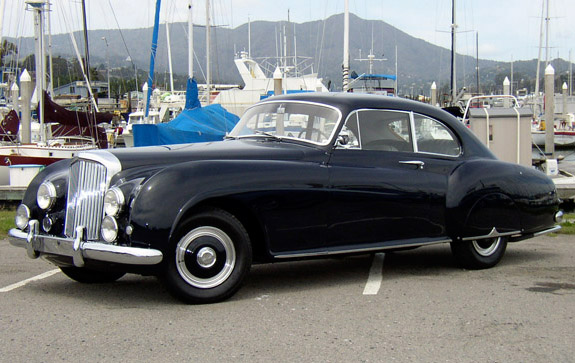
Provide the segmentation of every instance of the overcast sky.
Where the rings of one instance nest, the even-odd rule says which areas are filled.
[[[542,0],[457,0],[457,21],[459,31],[457,45],[458,53],[475,55],[475,33],[479,34],[479,58],[507,61],[537,58],[540,34]],[[349,0],[351,12],[365,19],[382,20],[413,36],[444,47],[450,47],[451,0]],[[344,0],[212,0],[212,24],[221,26],[236,27],[250,20],[287,20],[289,10],[290,20],[299,23],[315,20],[320,20],[344,11]],[[126,29],[152,26],[156,0],[86,0],[88,17],[88,28],[93,29]],[[549,58],[569,58],[569,51],[575,48],[575,0],[550,0]],[[6,4],[3,27],[3,33],[7,36],[28,36],[33,34],[32,13],[23,11],[25,0],[5,0]],[[81,29],[80,0],[53,0],[52,33],[59,33]],[[162,0],[161,21],[187,21],[187,0]],[[205,24],[205,0],[193,0],[194,23]]]

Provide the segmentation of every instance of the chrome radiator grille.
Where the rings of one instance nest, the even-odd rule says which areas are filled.
[[[104,195],[106,188],[106,175],[107,171],[105,166],[97,162],[81,159],[71,164],[68,187],[67,206],[65,224],[65,232],[66,236],[73,238],[75,234],[75,229],[79,226],[85,227],[85,238],[88,240],[98,240],[100,227],[103,216],[103,205]]]

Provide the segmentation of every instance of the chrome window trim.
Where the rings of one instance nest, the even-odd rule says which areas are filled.
[[[275,103],[305,104],[308,105],[318,106],[331,109],[336,111],[338,115],[335,125],[327,141],[323,143],[315,142],[314,141],[286,136],[274,136],[281,140],[291,140],[304,142],[319,146],[326,146],[331,145],[335,135],[338,130],[342,120],[342,115],[341,110],[334,106],[328,104],[308,101],[292,100],[271,100],[255,104],[244,111],[244,115],[250,110],[259,106],[264,105]],[[264,138],[268,136],[264,135],[253,134],[251,135],[243,135],[235,136],[239,139],[247,138],[262,137]],[[234,136],[233,131],[235,127],[230,134],[230,136]],[[239,125],[241,121],[241,118],[238,124]]]
[[[424,114],[418,113],[414,113],[413,111],[411,112],[412,118],[412,128],[414,135],[414,144],[417,145],[417,140],[415,137],[415,115],[423,116],[437,122],[447,129],[452,136],[454,137],[454,141],[456,141],[459,147],[459,155],[453,155],[438,153],[422,151],[416,151],[422,154],[442,156],[446,157],[455,158],[459,158],[463,153],[463,147],[458,135],[447,125],[443,122],[433,117]],[[418,147],[415,148],[418,150]]]
[[[410,135],[411,138],[410,143],[413,149],[409,151],[403,151],[406,152],[417,152],[413,150],[416,149],[415,140],[413,134],[413,121],[412,116],[409,115],[414,112],[403,110],[386,109],[372,108],[359,108],[361,109],[356,109],[349,113],[344,123],[344,125],[351,116],[351,115],[356,114],[356,120],[358,127],[359,138],[360,148],[358,149],[345,149],[348,150],[355,150],[374,151],[378,150],[365,150],[362,148],[361,129],[359,122],[359,112],[371,111],[386,112],[400,113],[407,114],[409,119]],[[388,151],[391,152],[402,152],[400,151]]]
[[[410,132],[412,140],[413,148],[413,152],[418,153],[419,151],[419,149],[415,131],[415,121],[414,112],[412,111],[409,112],[410,122]]]

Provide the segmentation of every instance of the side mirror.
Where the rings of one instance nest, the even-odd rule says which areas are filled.
[[[344,147],[348,145],[350,138],[349,140],[349,135],[341,134],[337,136],[336,146],[340,146]]]

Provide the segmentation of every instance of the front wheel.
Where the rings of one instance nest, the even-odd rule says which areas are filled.
[[[163,279],[169,291],[178,298],[187,303],[209,303],[225,300],[234,294],[240,287],[251,266],[252,254],[248,233],[238,219],[229,213],[218,208],[195,215],[180,227],[171,246]]]
[[[507,244],[507,237],[495,237],[493,238],[465,241],[457,241],[451,243],[451,249],[453,254],[456,258],[461,267],[469,269],[483,269],[490,268],[498,264],[505,252]]]

